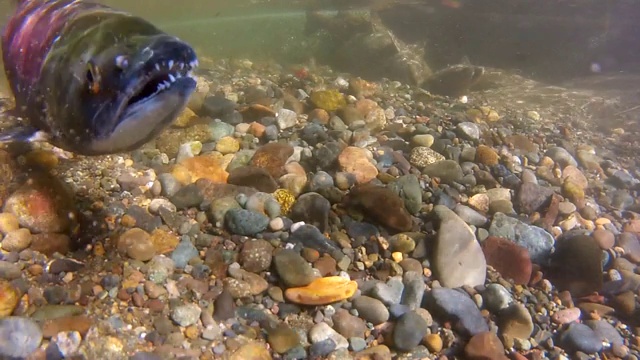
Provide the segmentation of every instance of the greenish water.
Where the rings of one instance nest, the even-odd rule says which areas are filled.
[[[138,0],[134,1],[116,0],[98,1],[113,7],[129,11],[152,22],[165,31],[176,35],[193,44],[202,55],[216,57],[253,57],[257,55],[280,57],[301,41],[300,35],[304,26],[304,11],[268,4],[253,4],[248,1],[227,1],[191,0],[178,3],[170,0]],[[13,7],[6,0],[0,3],[0,14],[9,14]],[[6,19],[1,19],[0,27]]]
[[[201,57],[224,58],[244,57],[254,59],[274,60],[280,62],[300,62],[306,58],[303,50],[304,40],[302,36],[305,22],[305,11],[301,8],[280,5],[269,2],[262,4],[249,1],[217,0],[191,0],[180,2],[169,0],[104,0],[98,2],[142,16],[167,32],[175,35],[191,43]],[[15,9],[9,0],[0,0],[0,27],[4,26],[8,17]],[[7,88],[3,73],[0,77],[0,88]]]
[[[636,14],[640,14],[640,2],[585,0],[546,1],[474,0],[188,0],[180,2],[173,0],[94,0],[143,17],[167,32],[176,35],[192,44],[201,58],[247,58],[255,62],[274,61],[283,65],[305,63],[314,58],[318,63],[360,76],[368,70],[384,72],[382,66],[372,66],[380,54],[370,55],[377,45],[373,39],[389,33],[406,44],[424,47],[423,58],[432,70],[438,70],[466,59],[477,65],[517,71],[530,78],[556,83],[572,78],[592,75],[593,70],[617,73],[622,70],[640,67],[640,47],[636,41],[640,28]],[[362,47],[364,41],[354,41],[355,49],[348,43],[350,32],[357,31],[349,22],[328,25],[305,34],[308,9],[332,13],[337,9],[368,9],[380,20],[378,30],[368,30],[371,42]],[[13,11],[13,0],[0,0],[0,28]],[[0,74],[0,88],[5,82]],[[381,78],[390,74],[379,73]],[[333,38],[324,37],[328,32]],[[395,54],[381,54],[390,57]]]

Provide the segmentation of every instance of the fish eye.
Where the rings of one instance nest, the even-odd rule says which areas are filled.
[[[126,69],[128,66],[128,58],[124,55],[120,55],[115,57],[115,63],[118,68],[122,70]]]

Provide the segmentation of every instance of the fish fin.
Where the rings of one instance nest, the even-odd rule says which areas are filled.
[[[0,131],[0,143],[7,143],[22,142],[26,143],[47,141],[49,137],[47,133],[33,127],[20,125],[4,130]]]

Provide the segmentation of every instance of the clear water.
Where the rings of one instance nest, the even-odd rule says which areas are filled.
[[[330,13],[339,10],[357,10],[376,14],[382,25],[404,43],[424,46],[424,56],[430,67],[436,70],[467,59],[473,64],[517,71],[525,76],[553,83],[595,75],[610,74],[637,69],[640,58],[640,26],[635,19],[640,15],[640,3],[633,1],[524,0],[520,1],[500,0],[294,0],[190,0],[179,2],[172,0],[100,0],[108,5],[130,11],[151,21],[161,28],[192,43],[201,56],[217,58],[248,58],[255,61],[275,61],[279,63],[304,63],[312,59],[320,59],[333,65],[342,65],[333,50],[321,51],[313,47],[319,33],[304,32],[307,24],[306,12],[311,9]],[[0,17],[1,27],[13,9],[12,0],[0,0]]]

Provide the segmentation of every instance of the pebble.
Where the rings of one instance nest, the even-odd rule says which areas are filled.
[[[491,236],[507,239],[528,250],[531,259],[533,263],[543,263],[547,261],[555,242],[551,234],[538,227],[534,226],[528,225],[514,218],[508,216],[502,213],[495,213],[493,219],[489,228],[489,232]]]
[[[82,340],[81,336],[78,332],[74,331],[68,332],[60,332],[52,339],[55,343],[59,351],[63,357],[69,357],[77,352],[80,346]]]
[[[437,277],[445,287],[456,288],[464,285],[475,286],[484,284],[486,273],[486,261],[480,245],[476,239],[474,233],[465,222],[452,211],[443,205],[436,205],[433,211],[440,223],[436,237],[435,251],[433,255],[433,269]]]
[[[175,267],[181,269],[185,268],[188,264],[189,260],[199,255],[198,251],[191,241],[187,235],[183,240],[179,243],[171,254],[171,258]]]
[[[273,260],[277,273],[285,284],[289,287],[302,287],[310,284],[316,277],[312,267],[300,254],[292,250],[285,249],[276,253]]]
[[[366,340],[360,337],[351,337],[348,339],[349,343],[349,348],[351,351],[358,352],[363,350],[366,348],[367,344]]]
[[[18,264],[0,260],[0,279],[13,280],[21,277],[22,272]]]
[[[374,220],[386,227],[400,232],[412,230],[413,225],[413,221],[411,216],[406,209],[403,201],[398,195],[388,188],[369,184],[364,184],[352,188],[347,196],[343,199],[343,203],[349,208],[358,209]]]
[[[239,256],[239,261],[242,265],[244,269],[251,272],[258,273],[265,271],[270,268],[273,256],[272,254],[274,249],[270,243],[262,239],[255,239],[250,241],[245,242]]]
[[[378,325],[385,322],[389,319],[390,314],[387,308],[380,300],[367,296],[359,296],[353,300],[353,306],[358,312],[360,317],[374,325]]]
[[[474,335],[465,346],[464,351],[466,358],[472,360],[481,360],[486,359],[505,360],[509,359],[505,354],[505,349],[502,343],[496,334],[492,332],[486,331]]]
[[[363,338],[367,329],[366,323],[358,317],[351,314],[345,309],[338,309],[332,318],[334,324],[333,328],[339,333],[346,338],[350,339],[355,338]]]
[[[533,320],[528,310],[522,304],[516,303],[500,311],[498,318],[498,326],[502,335],[507,336],[511,339],[516,339],[527,340],[533,331],[534,327]]]
[[[568,308],[559,310],[552,315],[552,321],[557,324],[566,324],[578,321],[580,319],[581,313],[580,308]]]
[[[230,231],[235,234],[249,236],[255,235],[267,229],[270,220],[268,216],[254,211],[232,208],[227,211],[225,215],[225,224]]]
[[[603,285],[603,279],[602,250],[593,237],[585,235],[575,235],[567,234],[558,240],[553,254],[550,258],[550,265],[552,269],[549,274],[549,278],[555,281],[554,283],[560,291],[567,290],[573,295],[577,297],[585,296],[595,292],[599,292]]]
[[[175,307],[171,312],[171,319],[179,325],[183,327],[194,325],[199,320],[202,310],[197,305],[193,304],[186,304]]]
[[[0,319],[11,315],[17,306],[20,300],[20,294],[18,289],[9,282],[5,280],[0,279]]]
[[[510,279],[516,284],[528,284],[531,277],[533,265],[527,249],[509,240],[493,236],[488,236],[482,243],[482,248],[487,264],[494,268],[506,279]]]
[[[423,338],[427,334],[428,328],[428,324],[423,318],[414,311],[409,311],[403,315],[398,320],[394,328],[393,338],[395,346],[400,350],[406,352],[410,351],[419,345]]]
[[[292,329],[292,328],[285,324],[279,324],[273,329],[268,330],[268,341],[273,350],[279,354],[283,354],[289,351],[300,344],[300,340],[297,332]]]
[[[20,225],[28,229],[33,233],[64,233],[72,224],[70,214],[75,214],[73,197],[67,185],[63,183],[58,178],[35,171],[30,175],[28,180],[8,197],[4,205],[4,212],[12,214],[17,218]]]
[[[357,290],[357,283],[344,278],[340,276],[331,276],[327,277],[317,278],[307,285],[302,287],[291,287],[285,291],[285,297],[290,301],[301,304],[308,305],[323,305],[332,303],[351,298]]]
[[[445,161],[445,157],[429,147],[425,146],[416,146],[411,151],[409,160],[412,165],[422,169],[428,165],[441,161]]]
[[[392,304],[397,304],[401,302],[404,288],[402,278],[394,277],[389,279],[386,283],[377,282],[370,292],[372,297],[376,298],[384,304],[388,306]]]
[[[19,252],[23,250],[28,248],[31,244],[32,239],[31,234],[29,230],[25,228],[20,229],[12,230],[6,233],[4,239],[2,239],[1,244],[2,249],[8,252]]]
[[[7,358],[25,358],[39,347],[43,339],[43,335],[38,325],[30,319],[19,317],[5,317],[0,320],[0,357]]]
[[[15,215],[10,213],[2,212],[0,215],[0,233],[5,234],[5,235],[13,231],[18,230],[20,225],[18,219]]]
[[[456,329],[461,332],[472,336],[488,330],[488,326],[473,300],[466,295],[454,289],[442,288],[435,288],[426,293],[427,310],[437,316],[454,323]]]
[[[600,338],[597,333],[585,324],[577,323],[572,323],[568,328],[561,333],[560,338],[560,342],[564,348],[570,351],[580,351],[590,355],[600,351],[603,346]]]
[[[497,313],[501,310],[505,309],[513,302],[513,298],[511,294],[503,285],[499,284],[489,284],[482,293],[483,303],[489,311],[493,313]]]
[[[313,326],[309,331],[309,338],[312,344],[320,343],[328,340],[332,341],[335,345],[335,350],[343,349],[347,349],[349,345],[348,340],[333,329],[325,322],[321,322]]]

